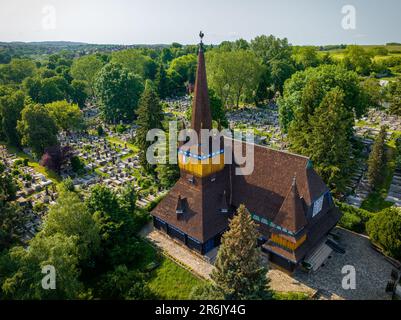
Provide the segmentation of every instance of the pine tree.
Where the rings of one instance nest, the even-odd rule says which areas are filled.
[[[136,134],[136,143],[140,150],[139,155],[139,159],[140,163],[147,172],[153,172],[153,166],[148,162],[146,158],[146,154],[147,150],[152,143],[146,140],[147,133],[153,129],[162,129],[162,123],[163,117],[162,108],[159,99],[151,81],[149,80],[145,84],[145,89],[140,99],[139,103],[139,107],[137,111],[137,124],[139,127]]]
[[[344,108],[344,93],[340,88],[336,88],[327,93],[322,102],[310,119],[311,133],[307,136],[311,160],[315,163],[315,169],[330,186],[336,191],[343,191],[345,188],[351,165],[350,161],[352,153],[352,145],[348,137],[348,131],[353,122],[353,114]]]
[[[261,255],[260,251],[257,247],[257,240],[258,234],[257,227],[250,214],[243,204],[241,205],[233,219],[230,222],[229,230],[222,236],[222,244],[219,250],[215,266],[216,267],[212,274],[217,290],[221,292],[226,299],[233,300],[251,300],[268,299],[272,297],[268,286],[267,269],[261,265]]]
[[[384,165],[386,161],[385,153],[385,149],[386,135],[387,129],[384,125],[381,129],[379,134],[376,139],[372,148],[368,161],[368,179],[371,186],[375,189],[379,186],[382,181],[382,170]]]

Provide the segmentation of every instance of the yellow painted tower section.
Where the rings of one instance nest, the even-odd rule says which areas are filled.
[[[295,242],[292,242],[284,238],[277,234],[272,234],[271,236],[271,240],[276,243],[289,249],[294,251],[295,250],[301,246],[306,240],[306,234],[299,239]]]
[[[216,155],[215,157],[201,160],[180,154],[178,154],[178,160],[179,168],[182,170],[201,178],[209,176],[224,169],[224,154]]]

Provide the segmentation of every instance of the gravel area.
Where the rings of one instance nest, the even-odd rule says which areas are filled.
[[[344,299],[357,300],[387,300],[391,298],[385,291],[386,284],[390,278],[390,274],[393,267],[380,253],[371,248],[369,239],[366,237],[337,227],[334,231],[340,238],[339,242],[346,251],[345,255],[333,252],[330,259],[315,273],[307,274],[298,269],[293,276],[295,279],[309,287],[319,291],[320,295],[330,299],[340,297]],[[356,288],[348,290],[342,289],[342,279],[346,275],[342,274],[342,269],[345,265],[354,266],[356,273]]]

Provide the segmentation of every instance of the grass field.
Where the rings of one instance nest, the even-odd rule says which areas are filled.
[[[153,271],[152,278],[149,283],[149,286],[153,293],[156,294],[159,299],[168,300],[183,300],[188,299],[191,292],[194,287],[201,285],[205,281],[196,277],[190,272],[180,266],[168,258],[164,257],[163,256],[161,264],[157,269]]]

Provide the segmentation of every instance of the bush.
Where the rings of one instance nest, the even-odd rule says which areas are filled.
[[[367,224],[367,229],[368,233],[372,240],[374,242],[384,249],[385,253],[396,259],[401,259],[401,210],[397,208],[392,207],[383,210],[374,216]]]
[[[120,124],[115,127],[115,131],[120,134],[124,133],[127,129],[127,127],[121,124]]]
[[[71,161],[71,166],[73,171],[77,173],[83,170],[84,166],[79,157],[75,156],[73,157],[72,157],[70,161]]]
[[[359,209],[341,202],[336,202],[336,204],[340,209],[342,211],[343,215],[339,223],[340,226],[349,230],[359,233],[364,233],[366,230],[366,223],[371,219],[374,214],[368,211],[363,209]]]

